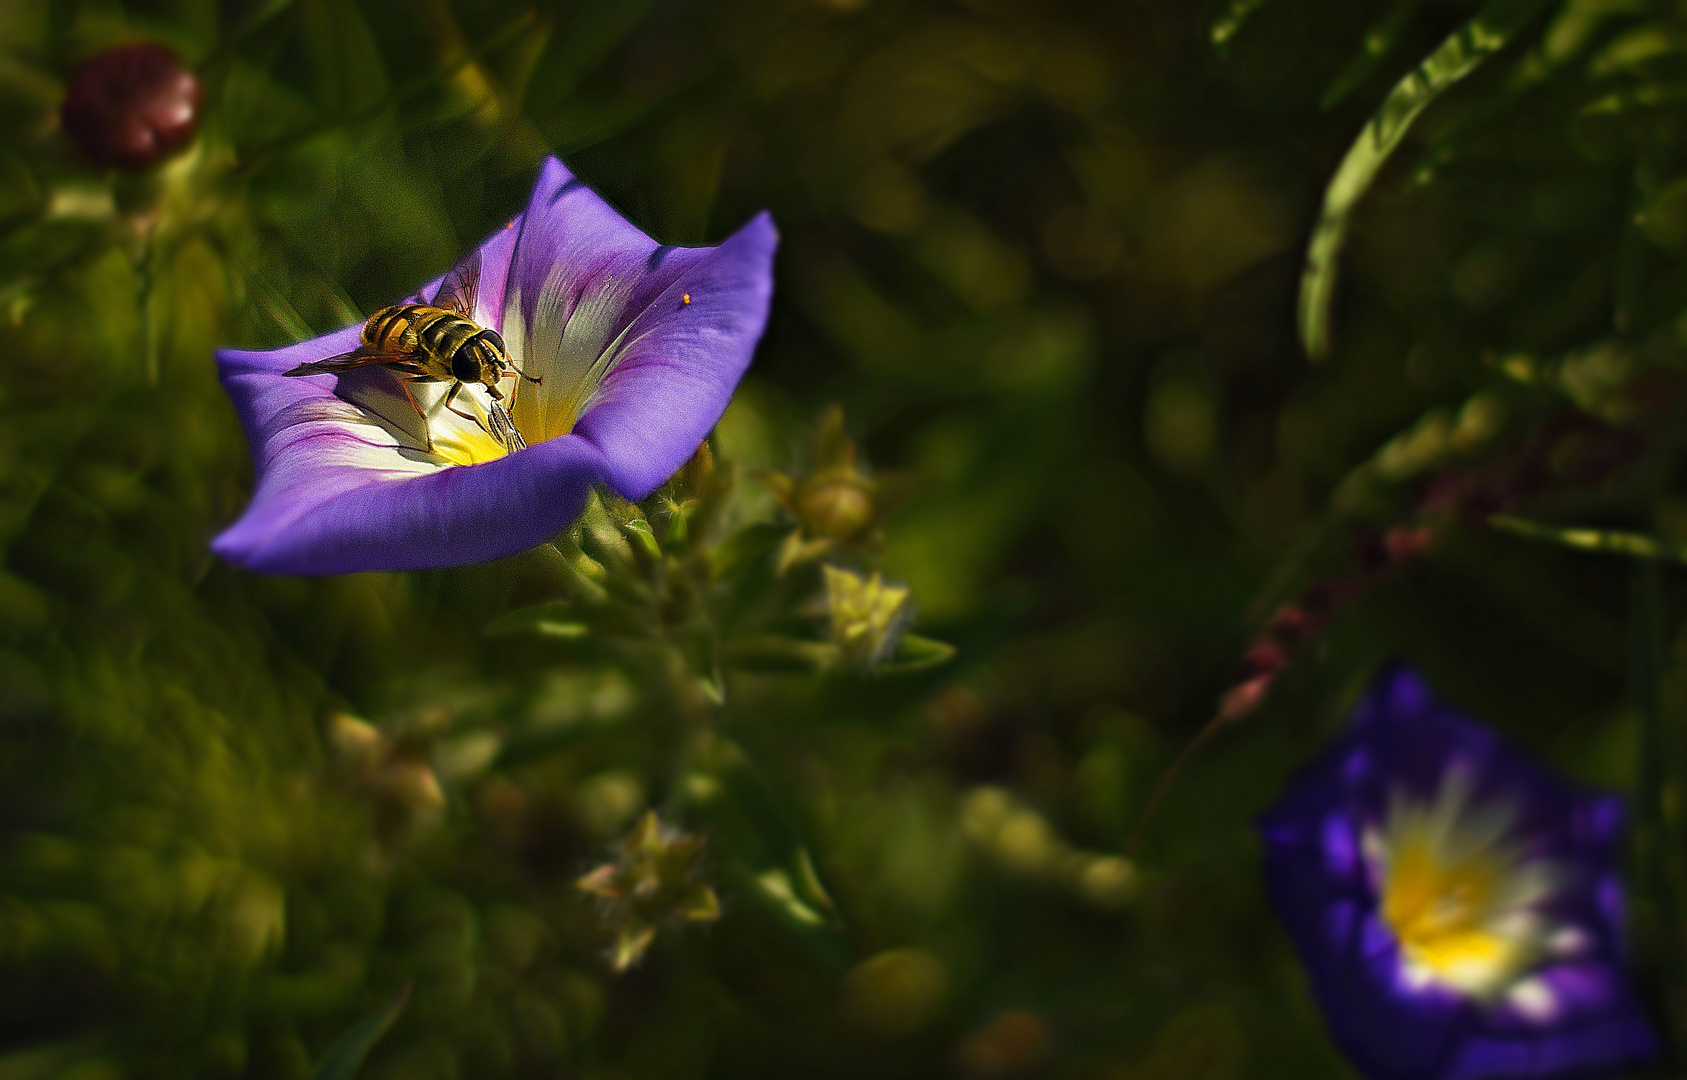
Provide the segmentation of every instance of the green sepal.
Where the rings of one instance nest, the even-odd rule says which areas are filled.
[[[636,518],[623,523],[621,527],[623,533],[631,543],[634,550],[653,565],[660,565],[663,560],[662,549],[649,522],[643,518]]]

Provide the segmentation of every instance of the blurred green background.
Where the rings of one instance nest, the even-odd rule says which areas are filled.
[[[0,0],[0,1080],[310,1076],[342,1035],[411,986],[411,996],[358,1075],[375,1078],[792,1076],[1182,1078],[1345,1075],[1259,889],[1250,819],[1327,736],[1377,660],[1407,655],[1455,701],[1583,780],[1635,793],[1635,921],[1642,980],[1665,1019],[1681,1024],[1680,738],[1687,503],[1676,482],[1687,325],[1687,20],[1674,3],[1288,0],[743,0],[598,3]],[[884,524],[879,566],[912,589],[919,631],[958,647],[949,663],[904,674],[729,672],[679,826],[703,837],[722,918],[662,933],[642,963],[617,976],[604,958],[614,930],[575,885],[669,791],[675,694],[649,678],[650,655],[611,640],[482,633],[506,612],[563,595],[547,549],[476,568],[312,580],[257,577],[214,561],[206,546],[250,492],[251,456],[211,360],[216,346],[271,347],[347,325],[416,288],[520,209],[543,155],[554,153],[660,242],[710,244],[765,207],[783,234],[771,327],[715,443],[736,474],[734,521],[781,520],[758,472],[804,469],[826,406],[838,403],[866,464],[916,476],[914,493]],[[142,39],[171,45],[204,82],[199,137],[149,172],[119,175],[86,164],[56,122],[66,76],[89,55]],[[1196,753],[1128,856],[1125,845],[1173,756],[1209,721],[1268,615],[1328,581],[1369,584],[1304,642],[1260,709]],[[1416,119],[1350,218],[1322,363],[1310,362],[1296,329],[1302,266],[1333,176],[1378,112]],[[1485,527],[1493,511],[1650,538],[1647,561]],[[1372,581],[1351,543],[1374,529],[1431,527],[1430,552]],[[1411,75],[1451,34],[1460,80]],[[823,617],[798,604],[786,624],[823,638]],[[1572,416],[1576,438],[1534,434]]]

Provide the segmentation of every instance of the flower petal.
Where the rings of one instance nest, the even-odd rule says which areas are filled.
[[[762,214],[716,248],[664,248],[647,238],[557,162],[547,164],[519,230],[502,331],[512,354],[539,383],[523,383],[516,392],[511,414],[531,442],[576,430],[597,442],[611,464],[610,485],[629,499],[645,496],[683,464],[718,420],[765,327],[772,286],[771,261],[778,239],[769,216]]]
[[[214,541],[213,551],[234,562],[269,573],[329,574],[381,569],[413,569],[489,560],[537,545],[567,526],[580,513],[591,485],[603,474],[604,462],[597,448],[579,436],[563,437],[481,465],[443,465],[402,444],[387,428],[326,390],[300,398],[275,414],[270,435],[255,447],[261,476],[250,507],[238,522]],[[310,383],[241,369],[269,363],[247,359],[257,354],[219,353],[231,394],[257,381]],[[287,390],[262,385],[250,395],[269,402]]]
[[[605,480],[624,495],[641,498],[684,464],[721,415],[766,323],[775,233],[764,214],[716,249],[659,248],[552,159],[545,164],[528,210],[408,301],[452,307],[474,282],[469,318],[504,335],[511,360],[541,381],[510,379],[500,386],[530,447],[509,455],[489,434],[487,390],[476,383],[459,386],[453,410],[444,407],[452,382],[414,382],[379,364],[331,375],[287,377],[293,367],[349,352],[359,344],[359,326],[270,352],[219,351],[222,378],[249,432],[258,476],[252,504],[212,547],[229,560],[266,572],[309,574],[429,567],[493,559],[543,542],[576,519],[592,484]]]
[[[641,498],[655,489],[689,457],[721,417],[765,327],[772,289],[771,264],[778,237],[770,217],[764,212],[719,246],[694,259],[658,297],[654,297],[628,329],[624,353],[578,424],[578,431],[601,447],[609,464],[608,483],[627,498]]]

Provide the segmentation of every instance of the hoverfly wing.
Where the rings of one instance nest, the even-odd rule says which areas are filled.
[[[481,257],[478,251],[462,263],[455,267],[447,274],[435,299],[434,306],[450,310],[470,321],[474,322],[480,275]]]
[[[350,371],[375,365],[384,365],[408,372],[417,358],[414,353],[381,353],[380,349],[372,349],[366,345],[349,352],[323,359],[314,359],[289,371],[282,371],[282,375],[335,375],[341,371]]]
[[[509,454],[524,449],[527,445],[504,406],[499,401],[488,401],[488,416],[491,434],[502,442]]]
[[[289,377],[329,374],[377,364],[386,364],[409,358],[404,355],[383,354],[366,346],[362,346],[355,350],[319,360],[301,364],[282,374]]]

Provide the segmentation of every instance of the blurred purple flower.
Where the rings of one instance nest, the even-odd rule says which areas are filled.
[[[720,418],[767,322],[777,234],[764,212],[716,248],[659,247],[553,159],[546,160],[526,211],[409,302],[440,303],[467,278],[476,280],[471,319],[502,334],[511,362],[541,382],[518,382],[513,372],[501,386],[527,448],[509,454],[482,421],[465,419],[443,406],[447,383],[408,383],[381,365],[326,376],[286,378],[282,373],[356,348],[362,324],[271,352],[219,351],[221,377],[248,431],[256,463],[257,487],[246,513],[212,543],[218,555],[246,567],[271,573],[316,574],[433,567],[494,559],[540,544],[575,520],[593,483],[602,482],[629,500],[649,495],[686,461]],[[489,400],[479,384],[465,384],[456,402],[485,417]]]
[[[1506,745],[1498,735],[1438,703],[1415,671],[1394,666],[1377,677],[1338,743],[1294,778],[1279,801],[1259,819],[1268,889],[1299,953],[1336,1044],[1373,1080],[1492,1080],[1580,1076],[1634,1066],[1656,1055],[1656,1041],[1622,969],[1620,930],[1622,897],[1615,864],[1622,814],[1617,798],[1579,791]]]

